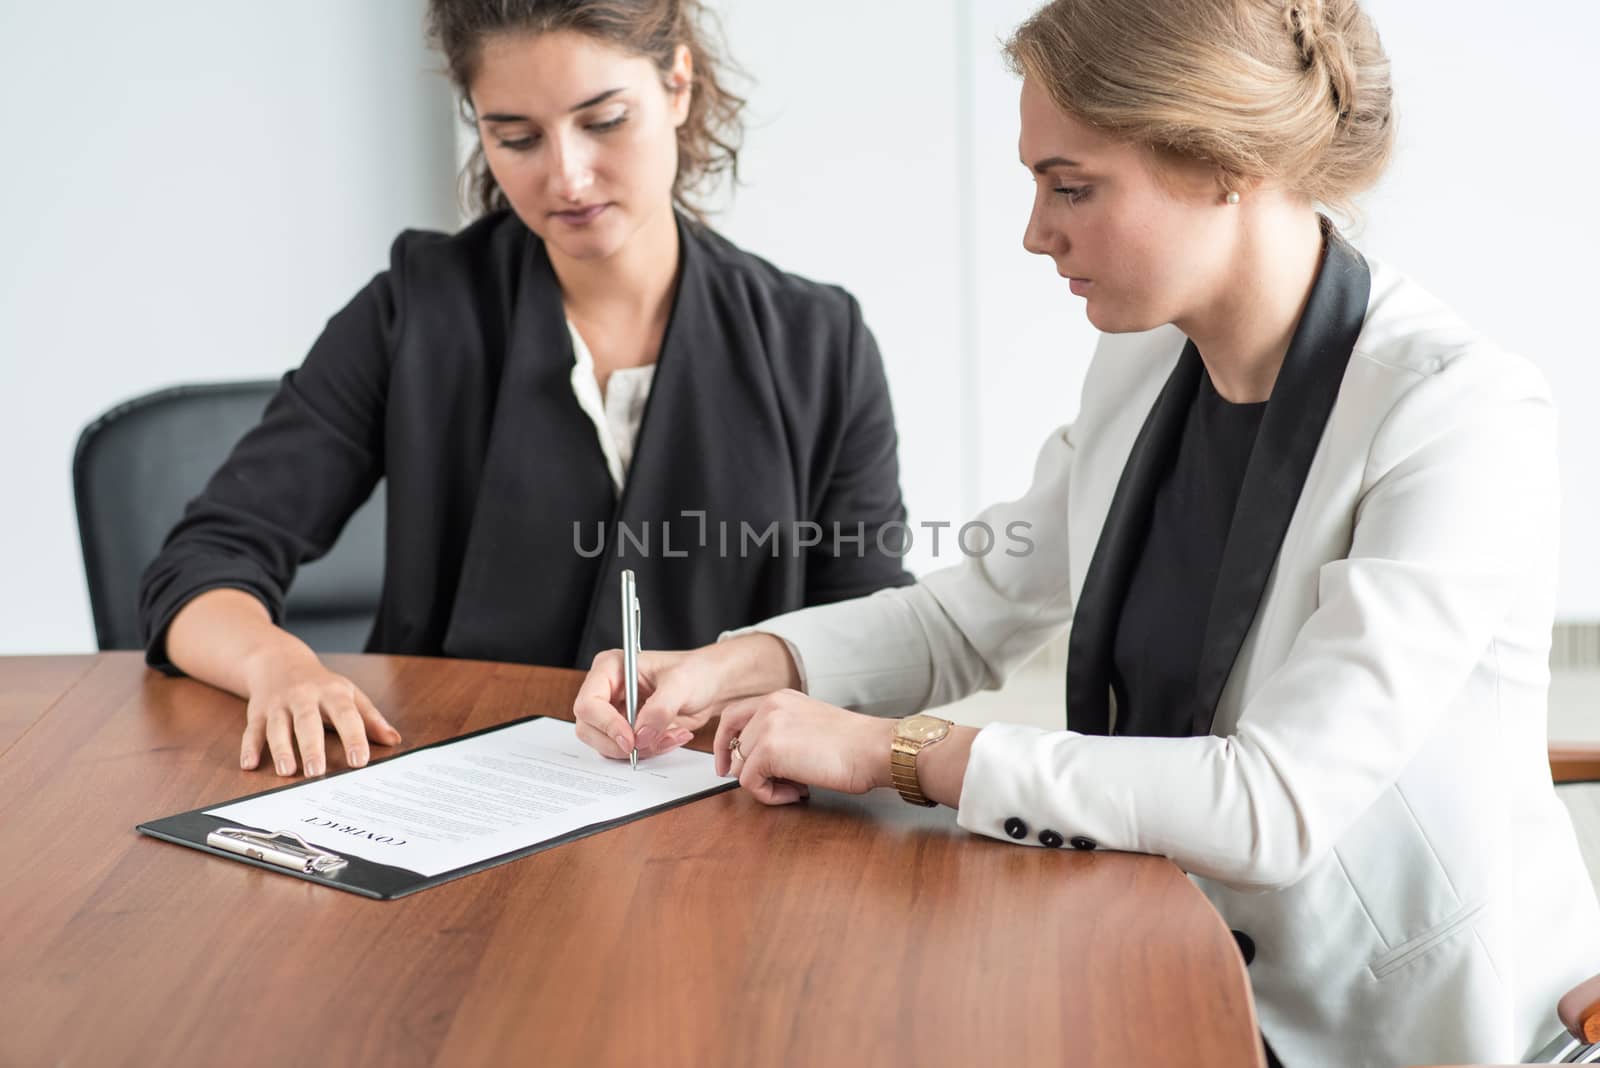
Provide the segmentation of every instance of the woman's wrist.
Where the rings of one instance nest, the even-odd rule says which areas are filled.
[[[271,679],[278,677],[287,670],[320,666],[320,661],[314,651],[301,640],[288,632],[274,626],[271,633],[265,634],[241,659],[246,687],[246,697],[252,696]]]
[[[863,734],[863,754],[871,776],[872,789],[893,788],[891,759],[895,730],[899,720],[871,716],[861,713],[856,713],[861,717]]]
[[[918,776],[921,789],[924,795],[935,802],[954,808],[959,806],[972,747],[979,732],[977,728],[954,724],[944,739],[926,747],[918,754]]]
[[[265,604],[252,594],[229,586],[204,591],[187,602],[172,619],[166,634],[166,652],[172,663],[189,676],[247,699],[277,673],[301,660],[317,663],[316,654],[297,637],[273,624]]]
[[[972,745],[978,733],[976,728],[954,724],[945,738],[924,747],[917,755],[917,776],[923,794],[930,799],[953,808],[958,807]],[[866,770],[872,789],[894,788],[891,756],[898,719],[878,717],[857,713],[860,730],[857,752]]]
[[[763,694],[785,689],[799,689],[800,676],[787,642],[772,633],[759,632],[741,635],[709,646],[708,653],[720,660],[720,671],[724,681],[725,696],[730,699]]]

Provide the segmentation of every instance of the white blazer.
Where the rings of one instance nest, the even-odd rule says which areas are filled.
[[[1363,259],[1335,235],[1256,439],[1211,616],[1200,688],[1214,688],[1214,715],[1189,738],[1103,737],[1114,715],[1105,668],[1121,593],[1106,576],[1132,565],[1139,498],[1153,492],[1152,455],[1192,395],[1199,361],[1176,328],[1102,338],[1089,371],[1077,420],[1044,443],[1029,492],[980,516],[999,536],[991,553],[930,574],[917,585],[779,617],[754,627],[790,641],[814,697],[876,714],[901,716],[995,686],[1070,625],[1068,730],[992,724],[975,741],[959,805],[960,826],[1008,841],[1165,854],[1191,874],[1242,943],[1265,1037],[1288,1067],[1520,1061],[1559,1032],[1554,1003],[1568,987],[1600,969],[1600,911],[1547,766],[1546,697],[1557,556],[1558,496],[1555,418],[1547,385],[1531,364],[1493,346],[1403,274]],[[1028,553],[1006,531],[1027,531]]]

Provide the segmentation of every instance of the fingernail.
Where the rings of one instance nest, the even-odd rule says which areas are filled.
[[[681,746],[688,743],[694,736],[692,731],[680,728],[672,732],[672,741],[674,745]]]
[[[252,756],[242,756],[240,763],[241,770],[251,770],[256,767],[257,762],[257,758]]]
[[[276,767],[278,774],[286,776],[292,774],[294,769],[293,765],[286,760],[281,760],[277,762]]]
[[[660,732],[654,727],[645,727],[637,733],[636,737],[638,749],[647,749],[651,748],[660,736]]]
[[[350,749],[347,754],[349,765],[354,768],[358,768],[364,766],[367,761],[367,755],[356,749]]]
[[[324,770],[321,760],[307,760],[305,769],[307,777],[322,775]]]
[[[627,752],[632,749],[625,735],[619,732],[613,736],[613,739],[621,751]]]

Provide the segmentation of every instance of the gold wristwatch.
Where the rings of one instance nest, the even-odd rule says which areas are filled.
[[[921,789],[917,766],[918,756],[923,749],[947,737],[952,726],[951,721],[925,714],[918,714],[900,720],[896,725],[890,757],[892,783],[906,802],[925,807],[932,807],[937,803],[928,799]]]

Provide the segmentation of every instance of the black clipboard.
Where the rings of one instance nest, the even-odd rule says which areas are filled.
[[[380,900],[392,900],[573,841],[739,786],[735,779],[712,788],[619,818],[588,825],[566,834],[466,866],[431,876],[353,856],[342,857],[344,865],[331,872],[301,871],[209,845],[207,839],[212,832],[238,824],[207,814],[206,810],[306,785],[304,781],[294,782],[246,796],[213,803],[191,811],[139,824],[136,829],[141,834],[277,873]],[[546,717],[534,714],[394,755],[389,760]],[[335,775],[351,774],[362,769],[348,769]]]

